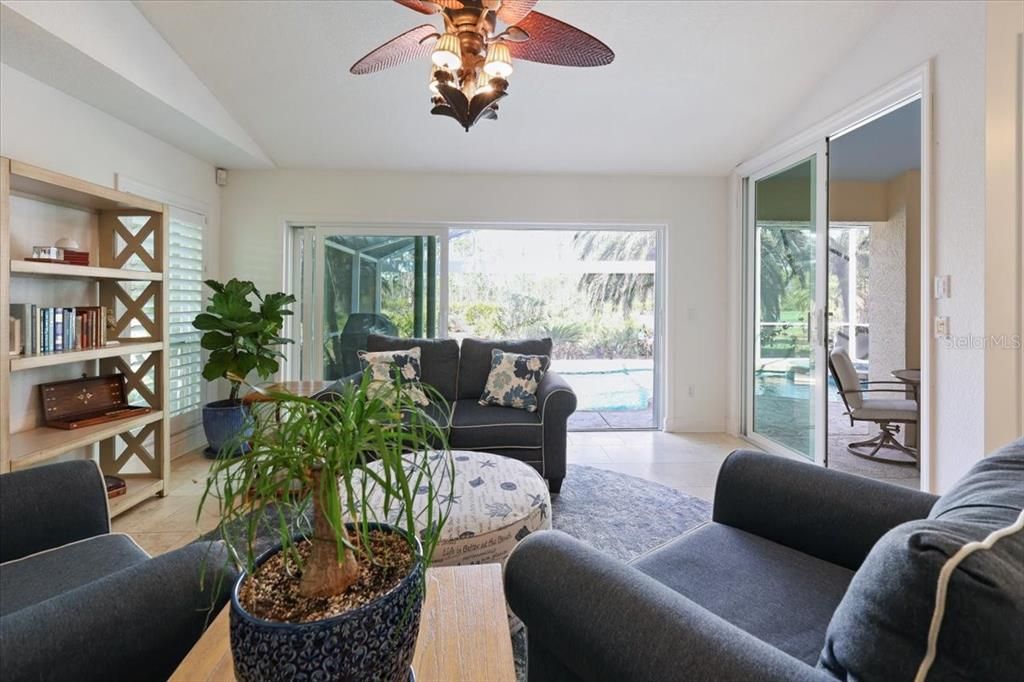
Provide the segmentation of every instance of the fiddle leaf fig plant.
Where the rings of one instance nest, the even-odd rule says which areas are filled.
[[[242,381],[254,370],[265,380],[279,370],[279,358],[284,358],[278,347],[293,341],[280,337],[286,316],[293,313],[286,307],[295,302],[294,296],[280,292],[263,295],[251,281],[244,281],[233,278],[225,284],[212,279],[205,282],[214,292],[206,311],[196,316],[192,326],[204,333],[201,340],[201,347],[211,352],[203,369],[203,377],[210,382],[223,377],[231,382],[230,400],[237,402]]]

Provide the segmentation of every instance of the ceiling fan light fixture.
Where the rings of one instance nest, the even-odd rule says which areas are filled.
[[[492,77],[507,78],[513,71],[512,60],[510,51],[507,45],[502,42],[497,42],[488,46],[487,55],[483,70],[488,76]]]
[[[498,102],[508,95],[508,78],[513,72],[513,56],[517,60],[572,67],[595,67],[610,64],[615,58],[614,52],[598,39],[569,24],[533,10],[539,0],[394,0],[400,4],[422,14],[440,14],[444,25],[441,34],[435,24],[427,23],[404,32],[368,53],[349,68],[354,75],[370,74],[430,56],[431,70],[428,80],[432,114],[454,118],[467,132],[480,120],[497,118]]]
[[[453,74],[447,69],[432,64],[430,69],[429,88],[431,92],[436,95],[440,94],[438,86],[441,82],[450,83],[454,78]]]
[[[474,91],[474,95],[478,94],[491,92],[494,88],[491,84],[490,79],[485,73],[481,72],[478,76]]]
[[[446,33],[441,35],[436,44],[432,56],[432,60],[435,65],[442,68],[453,71],[461,68],[462,63],[461,54],[461,44],[458,37],[451,33]]]

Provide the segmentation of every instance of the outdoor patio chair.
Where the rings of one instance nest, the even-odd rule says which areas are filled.
[[[917,424],[919,407],[916,400],[906,398],[907,385],[898,381],[873,381],[861,382],[848,352],[844,349],[834,349],[829,356],[829,367],[853,426],[855,422],[873,422],[879,426],[880,432],[871,439],[848,444],[847,449],[853,455],[871,460],[899,464],[917,464],[917,450],[899,442],[896,437],[900,430],[899,424]],[[911,456],[911,461],[876,456],[883,447],[890,447]],[[903,398],[879,398],[872,395],[881,393],[898,394]],[[872,388],[881,385],[896,385],[891,388]]]
[[[393,335],[397,334],[397,328],[390,318],[382,314],[376,313],[351,313],[337,341],[337,356],[341,365],[340,376],[347,376],[362,371],[363,366],[358,356],[359,351],[366,349],[367,338],[370,334]]]

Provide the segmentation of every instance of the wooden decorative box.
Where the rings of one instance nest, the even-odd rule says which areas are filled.
[[[42,384],[39,387],[45,426],[69,430],[133,417],[150,412],[152,408],[128,405],[126,393],[126,380],[122,373]]]

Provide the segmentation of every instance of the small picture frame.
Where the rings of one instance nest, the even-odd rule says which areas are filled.
[[[64,260],[64,253],[62,248],[54,246],[33,246],[32,251],[32,258],[35,259]]]

